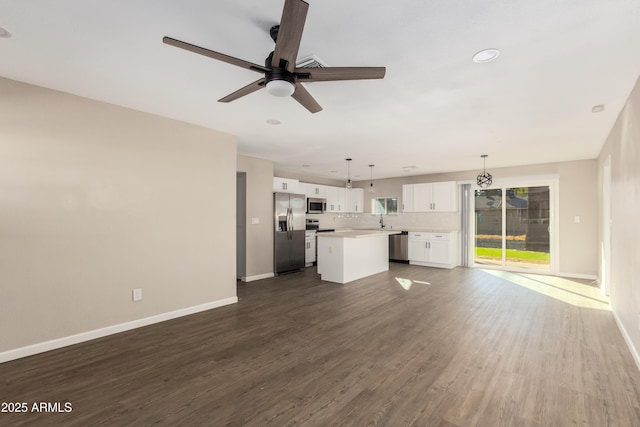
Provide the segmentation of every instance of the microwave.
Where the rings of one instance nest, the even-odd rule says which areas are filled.
[[[326,210],[326,199],[314,198],[307,198],[307,205],[306,214],[323,214]]]

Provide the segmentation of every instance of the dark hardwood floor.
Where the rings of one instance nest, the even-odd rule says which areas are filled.
[[[446,270],[391,264],[390,271],[344,285],[321,282],[313,267],[299,273],[238,285],[239,303],[0,365],[0,402],[52,402],[71,403],[71,413],[0,413],[0,425],[86,426],[90,425],[303,426],[404,426],[640,426],[640,374],[606,304],[593,287],[564,280],[460,268]]]

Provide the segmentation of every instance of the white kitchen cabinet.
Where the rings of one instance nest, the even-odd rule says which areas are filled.
[[[408,241],[408,257],[410,262],[415,261],[424,262],[428,262],[428,248],[426,236],[425,237],[426,233],[410,233]]]
[[[299,193],[299,181],[294,179],[289,179],[277,177],[273,177],[273,192]]]
[[[458,211],[458,184],[454,181],[444,182],[432,183],[432,194],[433,211],[442,212],[454,212]]]
[[[322,185],[310,183],[300,183],[301,187],[302,186],[300,191],[304,193],[307,197],[314,198],[326,198],[326,192],[327,185]],[[304,191],[301,189],[304,188]]]
[[[333,213],[344,212],[346,211],[346,188],[341,187],[326,186],[327,196],[327,212]]]
[[[348,211],[347,206],[347,192],[346,188],[342,187],[334,187],[337,188],[337,192],[338,198],[337,197],[338,208],[338,212],[344,212]]]
[[[308,199],[309,195],[308,193],[309,191],[309,184],[301,182],[299,182],[298,185],[298,190],[299,194],[304,194]]]
[[[413,184],[402,185],[403,210],[403,212],[414,212],[413,193]]]
[[[458,209],[457,205],[458,195],[458,187],[455,181],[447,182],[425,183],[403,185],[403,212],[456,212]]]
[[[305,234],[305,266],[312,266],[315,261],[316,263],[316,235],[315,231],[307,231]]]
[[[450,268],[455,268],[458,264],[458,253],[457,232],[446,232],[442,233],[428,232],[410,232],[408,242],[408,255],[410,264],[435,267]]]
[[[328,186],[326,189],[326,212],[338,212],[338,198],[337,187]]]
[[[358,213],[364,213],[364,190],[361,188],[353,188],[346,191],[347,199],[346,203],[347,205],[347,212]]]

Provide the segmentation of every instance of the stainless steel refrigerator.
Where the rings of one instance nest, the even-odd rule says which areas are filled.
[[[281,193],[274,193],[274,217],[275,223],[274,246],[274,271],[276,275],[282,273],[296,270],[304,268],[305,264],[305,214],[306,210],[305,201],[305,195],[301,194]]]

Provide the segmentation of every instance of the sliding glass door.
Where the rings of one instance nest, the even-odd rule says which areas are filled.
[[[474,262],[476,266],[490,266],[512,270],[551,271],[551,240],[550,236],[551,208],[550,186],[516,186],[487,189],[479,189],[475,191],[475,233]]]

